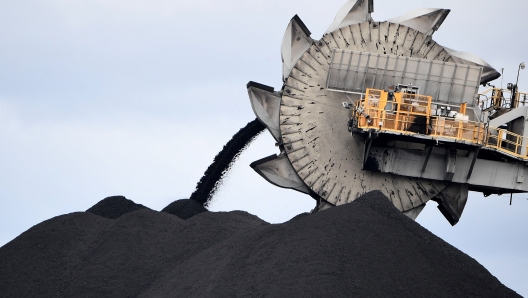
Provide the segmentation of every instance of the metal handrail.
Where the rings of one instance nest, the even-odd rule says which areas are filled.
[[[426,116],[427,121],[422,125],[425,125],[425,134],[430,136],[434,139],[442,137],[490,148],[519,158],[528,159],[528,138],[496,127],[486,127],[483,122],[469,121],[447,117],[432,116]],[[381,131],[389,131],[398,132],[407,135],[419,134],[415,131],[410,130],[415,121],[415,116],[424,116],[424,113],[414,113],[401,109],[402,104],[398,104],[397,111],[388,111],[383,108],[370,104],[366,107],[361,105],[363,102],[359,101],[355,103],[362,113],[355,116],[358,118],[358,128],[363,129],[377,129]],[[522,147],[526,147],[523,154]]]
[[[514,98],[513,99],[511,95],[512,91],[508,89],[504,89],[493,87],[487,89],[480,93],[476,95],[477,100],[477,104],[480,105],[483,110],[493,107],[498,108],[498,107],[515,108],[522,106],[528,106],[528,92],[516,91]],[[487,94],[494,91],[495,91],[495,96],[487,96]],[[505,94],[510,94],[510,96],[505,96]],[[484,99],[480,99],[483,95]],[[503,96],[499,96],[500,93]],[[501,101],[504,100],[504,102]]]
[[[520,157],[524,159],[528,159],[528,152],[526,149],[524,153],[522,153],[523,143],[525,147],[528,146],[528,137],[524,137],[520,135],[507,131],[507,130],[494,127],[489,127],[488,131],[488,137],[486,141],[485,146],[490,147],[505,153],[511,154],[517,157]],[[496,131],[496,134],[492,133]]]

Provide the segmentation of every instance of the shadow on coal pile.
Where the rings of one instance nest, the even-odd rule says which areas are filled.
[[[203,212],[209,211],[201,204],[193,200],[187,199],[182,199],[173,202],[164,208],[161,212],[166,212],[179,217],[180,218],[185,220]]]
[[[303,215],[283,224],[271,225],[246,212],[202,212],[185,221],[168,213],[144,209],[126,213],[116,219],[110,219],[87,212],[79,212],[56,217],[36,225],[0,249],[0,291],[2,297],[246,297],[260,296],[281,297],[505,297],[521,297],[503,285],[475,260],[448,244],[402,214],[379,192],[371,192],[350,203],[311,215]]]

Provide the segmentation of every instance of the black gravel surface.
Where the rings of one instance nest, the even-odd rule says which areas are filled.
[[[102,200],[87,210],[85,211],[110,219],[116,219],[125,214],[129,212],[135,211],[148,208],[140,204],[137,204],[132,201],[127,199],[123,196],[111,196]]]
[[[36,225],[0,249],[0,297],[290,297],[519,297],[516,293],[504,286],[475,260],[448,244],[402,214],[379,192],[371,192],[351,203],[310,215],[299,216],[283,224],[271,225],[246,212],[203,212],[185,220],[167,213],[144,209],[127,213],[114,220],[86,212],[75,213],[59,216]]]
[[[207,169],[202,177],[197,184],[195,191],[191,194],[190,199],[195,201],[207,207],[210,200],[221,184],[222,179],[229,170],[240,155],[250,144],[266,127],[257,119],[255,119],[242,128],[227,142],[219,153],[215,157],[212,163]]]

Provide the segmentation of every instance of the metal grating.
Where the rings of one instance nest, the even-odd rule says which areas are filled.
[[[474,105],[474,97],[478,90],[482,71],[480,67],[449,62],[374,53],[343,50],[334,50],[326,84],[327,89],[348,92],[364,92],[368,88],[387,90],[388,85],[409,84],[420,87],[419,93],[432,96],[434,101],[456,104],[467,103],[469,107]]]

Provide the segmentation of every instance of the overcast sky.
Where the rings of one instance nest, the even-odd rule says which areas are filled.
[[[250,106],[245,85],[250,79],[280,89],[282,71],[280,55],[280,43],[289,20],[297,13],[311,31],[313,39],[319,39],[345,0],[206,0],[184,1],[152,0],[65,0],[31,1],[0,1],[0,203],[0,246],[5,244],[35,224],[61,214],[85,210],[103,198],[112,195],[121,195],[158,211],[174,200],[188,197],[215,155],[235,132],[255,117]],[[417,222],[476,259],[502,282],[524,296],[528,296],[528,195],[514,195],[513,205],[509,207],[509,195],[485,198],[479,193],[471,193],[462,218],[457,226],[451,227],[438,211],[435,203],[429,203]],[[526,34],[528,2],[519,0],[490,1],[431,0],[415,1],[375,0],[374,20],[382,21],[421,7],[448,8],[453,10],[433,39],[448,47],[477,54],[498,69],[505,67],[504,83],[515,81],[519,62],[528,61]],[[249,162],[278,152],[269,133],[265,133],[243,154],[216,197],[211,210],[246,210],[270,222],[282,222],[301,212],[311,211],[315,204],[310,197],[293,191],[280,189],[269,184],[250,169]],[[528,90],[528,69],[520,72],[520,90]]]

